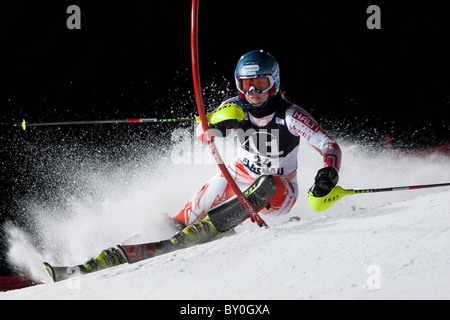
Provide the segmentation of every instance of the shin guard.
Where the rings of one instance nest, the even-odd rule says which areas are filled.
[[[235,196],[227,201],[211,209],[208,214],[211,222],[219,232],[224,232],[236,226],[246,219],[250,217],[250,214],[249,214],[236,196]],[[269,202],[275,194],[276,189],[275,178],[271,175],[263,175],[254,181],[243,193],[255,210],[257,212],[269,205]]]

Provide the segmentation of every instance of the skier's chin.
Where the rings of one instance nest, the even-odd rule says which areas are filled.
[[[247,99],[247,102],[254,108],[259,108],[264,106],[266,101],[261,101],[261,99]]]
[[[261,103],[250,103],[251,106],[255,108],[259,108],[263,106],[264,104],[264,102],[259,102]]]

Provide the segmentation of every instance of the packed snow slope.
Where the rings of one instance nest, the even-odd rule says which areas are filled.
[[[450,216],[449,212],[450,192],[437,192],[433,194],[418,196],[416,199],[349,211],[342,215],[321,217],[304,222],[292,222],[262,230],[247,230],[239,234],[202,245],[182,250],[130,265],[125,265],[54,284],[46,284],[0,294],[0,299],[450,299]]]
[[[103,249],[121,242],[133,233],[138,233],[143,241],[151,241],[170,237],[172,229],[165,227],[164,214],[169,211],[172,216],[184,206],[185,201],[218,169],[213,162],[205,166],[180,162],[161,176],[156,175],[155,170],[139,170],[139,177],[119,186],[120,170],[96,177],[95,189],[105,187],[102,197],[87,200],[72,196],[64,209],[36,203],[30,213],[36,230],[30,234],[12,224],[6,227],[11,246],[9,257],[11,263],[29,272],[37,279],[48,283],[19,290],[0,293],[0,299],[450,299],[450,189],[442,188],[347,196],[323,213],[314,212],[308,207],[306,193],[321,163],[319,154],[304,144],[300,150],[299,174],[300,196],[294,210],[286,217],[264,217],[270,228],[260,229],[249,221],[236,228],[237,234],[208,243],[170,253],[130,265],[124,265],[57,283],[50,282],[41,265],[44,260],[58,265],[77,264],[83,262]],[[450,160],[444,156],[405,157],[377,152],[365,154],[359,146],[343,144],[344,157],[339,186],[358,189],[447,182],[450,178]],[[58,211],[58,219],[47,217],[51,211]],[[287,221],[294,216],[301,217],[300,221]]]

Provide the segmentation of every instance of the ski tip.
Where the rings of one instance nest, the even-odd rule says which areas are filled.
[[[47,273],[54,283],[55,281],[56,283],[56,280],[55,273],[53,268],[49,263],[45,262],[43,262],[44,267]]]

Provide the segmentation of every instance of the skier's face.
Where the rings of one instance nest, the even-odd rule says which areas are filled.
[[[246,94],[245,93],[245,97],[247,101],[251,104],[256,107],[263,105],[267,100],[269,96],[269,92],[259,93],[255,91],[257,90],[253,90]]]

